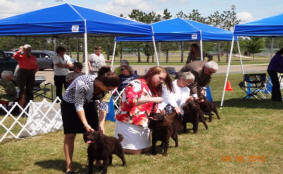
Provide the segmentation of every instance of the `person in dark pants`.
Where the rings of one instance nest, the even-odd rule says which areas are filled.
[[[65,54],[66,50],[64,47],[60,46],[56,48],[56,51],[57,55],[53,57],[54,71],[54,81],[56,88],[56,96],[58,96],[62,101],[62,95],[63,85],[65,89],[67,88],[67,84],[65,80],[66,76],[69,72],[69,67],[70,69],[73,65],[71,61],[69,56]]]
[[[18,51],[13,55],[14,59],[16,59],[18,63],[19,67],[17,74],[16,81],[17,85],[18,85],[20,90],[19,103],[22,107],[27,104],[30,100],[33,100],[33,90],[35,78],[35,74],[38,70],[38,66],[36,57],[32,55],[31,54],[31,45],[27,44],[24,44],[26,45],[20,47]]]
[[[99,125],[97,109],[94,101],[100,99],[104,97],[105,93],[114,89],[120,85],[120,79],[115,73],[111,72],[110,67],[102,67],[98,72],[98,77],[91,75],[83,75],[76,78],[67,89],[63,96],[63,99],[61,103],[61,111],[63,123],[64,133],[64,150],[66,162],[66,174],[72,174],[72,159],[74,148],[74,144],[75,138],[77,133],[92,132],[100,130]]]
[[[277,72],[278,73],[283,73],[283,48],[282,48],[274,55],[269,64],[268,69],[267,71],[271,79],[272,85],[272,101],[282,101],[282,97],[281,93],[279,80]]]

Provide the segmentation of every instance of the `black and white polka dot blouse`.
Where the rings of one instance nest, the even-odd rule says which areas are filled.
[[[77,77],[70,85],[65,92],[63,96],[63,100],[69,103],[71,103],[75,104],[76,111],[81,111],[83,110],[83,106],[85,103],[89,103],[92,102],[93,98],[94,89],[93,88],[93,83],[96,77],[95,75],[84,75]]]

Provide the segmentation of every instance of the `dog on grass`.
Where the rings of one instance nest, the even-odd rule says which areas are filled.
[[[178,130],[179,132],[181,128],[182,130],[182,124],[181,117],[174,112],[170,113],[172,114],[167,114],[167,115],[159,113],[151,113],[149,117],[148,116],[149,122],[149,128],[151,129],[152,133],[152,154],[156,154],[156,142],[158,141],[162,141],[161,147],[162,145],[163,147],[163,155],[167,157],[167,152],[169,144],[169,142],[170,136],[175,142],[175,147],[178,147]]]
[[[201,110],[205,113],[204,114],[209,116],[209,122],[213,121],[212,120],[213,113],[215,113],[218,119],[220,119],[220,117],[217,110],[216,104],[213,102],[208,101],[205,96],[200,96],[198,100],[195,101],[200,105]]]
[[[184,113],[183,116],[183,124],[184,128],[183,130],[185,134],[187,132],[186,128],[187,122],[189,122],[193,124],[193,132],[196,133],[197,133],[198,129],[198,126],[199,122],[202,122],[207,130],[208,128],[208,127],[205,120],[203,111],[201,109],[199,104],[193,100],[187,100],[185,104],[183,106]]]
[[[117,138],[104,135],[98,131],[96,131],[92,133],[88,132],[84,133],[83,137],[85,142],[89,144],[87,151],[88,155],[88,162],[89,174],[92,174],[93,170],[93,162],[96,160],[102,160],[103,162],[103,166],[102,173],[105,174],[107,173],[107,169],[108,165],[112,165],[112,154],[116,154],[122,161],[124,167],[126,163],[123,150],[121,144],[122,139],[123,141],[123,136],[120,134],[118,134],[118,140]]]

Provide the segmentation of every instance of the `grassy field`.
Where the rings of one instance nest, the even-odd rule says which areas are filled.
[[[220,114],[221,120],[214,119],[211,123],[208,123],[209,129],[205,130],[204,126],[200,124],[198,133],[194,134],[191,132],[179,135],[179,148],[173,147],[174,143],[170,139],[170,147],[168,151],[168,156],[164,158],[161,154],[155,155],[126,155],[127,166],[122,168],[120,159],[114,155],[113,162],[113,166],[108,168],[108,173],[159,174],[169,173],[180,174],[186,173],[199,174],[207,173],[212,174],[237,174],[241,173],[258,174],[279,174],[283,173],[283,118],[282,120],[283,103],[272,102],[268,99],[259,101],[251,99],[247,100],[242,99],[245,95],[243,91],[237,86],[242,78],[240,74],[231,74],[230,79],[233,91],[226,92],[226,99],[224,103],[224,108],[220,110]],[[63,131],[46,134],[19,140],[13,140],[0,144],[0,174],[63,174],[65,164],[63,150]],[[83,141],[81,135],[78,135],[76,140],[74,156],[74,164],[75,172],[80,173],[87,173],[87,161],[86,152],[87,146]],[[215,101],[219,106],[224,80],[224,75],[216,75],[211,84],[212,94]],[[114,129],[114,123],[110,122],[106,122],[106,130],[108,135],[113,135]]]

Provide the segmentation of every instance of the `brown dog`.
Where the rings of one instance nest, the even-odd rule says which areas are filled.
[[[165,115],[158,113],[153,113],[148,117],[149,119],[149,128],[151,129],[152,133],[152,153],[156,155],[156,143],[158,140],[162,141],[163,151],[163,155],[165,156],[167,155],[167,151],[169,144],[169,138],[172,137],[172,138],[175,142],[175,147],[179,146],[178,145],[178,131],[183,128],[182,127],[182,123],[181,118],[175,113],[177,112],[172,112],[171,114]]]
[[[102,173],[106,174],[108,165],[112,165],[112,154],[116,154],[122,161],[125,167],[126,163],[123,150],[120,142],[122,141],[123,137],[121,134],[118,134],[119,140],[114,137],[112,137],[104,135],[98,131],[96,131],[92,133],[85,133],[84,136],[84,141],[89,144],[87,152],[88,152],[88,162],[89,174],[92,174],[93,170],[93,164],[94,160],[103,160],[103,169]]]
[[[214,102],[210,102],[209,99],[208,101],[204,95],[201,95],[198,100],[195,101],[200,105],[201,110],[205,113],[204,114],[209,116],[209,122],[213,121],[212,120],[213,112],[215,113],[218,119],[220,119],[220,117],[217,110],[216,104]]]
[[[205,120],[203,111],[200,109],[200,105],[196,102],[192,100],[187,100],[183,107],[184,113],[183,118],[184,132],[186,132],[186,126],[187,122],[189,122],[193,124],[193,132],[196,133],[197,133],[198,129],[198,125],[200,121],[204,124],[205,128],[208,129],[208,127]]]

